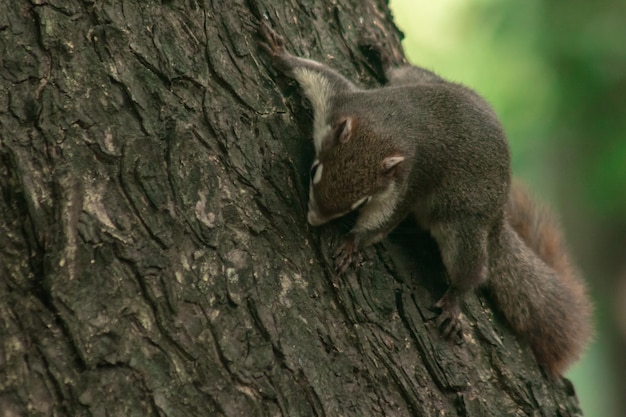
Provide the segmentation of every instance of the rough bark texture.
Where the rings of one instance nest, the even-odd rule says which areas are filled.
[[[153,1],[3,0],[0,17],[0,300],[0,416],[440,416],[571,416],[579,413],[575,396],[567,383],[545,379],[527,347],[519,343],[479,293],[464,305],[466,336],[461,345],[443,341],[433,326],[430,307],[446,287],[435,245],[406,225],[382,245],[367,250],[362,270],[337,281],[336,289],[329,255],[342,226],[335,224],[316,231],[305,224],[307,173],[312,154],[310,113],[294,85],[278,76],[257,47],[255,33],[259,17],[268,15],[278,31],[287,36],[292,52],[326,61],[363,84],[375,84],[374,73],[365,56],[364,39],[381,39],[399,51],[399,36],[384,0],[284,1]]]

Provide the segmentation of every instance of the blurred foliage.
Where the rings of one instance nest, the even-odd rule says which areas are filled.
[[[589,282],[596,305],[597,336],[595,342],[583,360],[568,375],[574,382],[586,416],[626,416],[626,336],[618,331],[619,314],[625,315],[626,291],[617,291],[618,287],[626,288],[626,133],[626,2],[601,1],[529,0],[520,3],[501,0],[441,0],[434,2],[411,0],[391,0],[397,24],[406,36],[404,47],[410,61],[433,70],[446,78],[468,85],[487,98],[501,118],[511,142],[514,172],[560,212],[572,250]]]

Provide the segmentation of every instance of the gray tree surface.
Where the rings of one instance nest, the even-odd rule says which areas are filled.
[[[333,274],[331,254],[345,221],[314,230],[306,224],[307,176],[312,156],[311,115],[295,84],[275,72],[257,45],[258,20],[267,17],[295,53],[327,62],[363,85],[376,85],[377,72],[369,53],[371,42],[380,42],[400,57],[400,35],[384,0],[248,1],[175,1],[1,0],[0,29],[0,416],[499,416],[571,416],[580,414],[574,392],[566,381],[551,381],[541,373],[528,347],[517,340],[481,293],[469,297],[464,306],[465,339],[458,344],[439,338],[430,307],[446,288],[437,247],[408,223],[382,244],[366,250],[362,269],[339,279]]]

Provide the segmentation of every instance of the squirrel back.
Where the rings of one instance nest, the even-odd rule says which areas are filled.
[[[491,247],[490,266],[490,279],[487,286],[501,311],[515,331],[528,341],[537,359],[553,375],[559,375],[580,356],[592,333],[590,322],[592,307],[586,294],[585,285],[568,259],[559,227],[552,213],[545,207],[534,200],[520,183],[513,182],[506,210],[506,217],[500,237]],[[499,254],[500,249],[508,252]]]

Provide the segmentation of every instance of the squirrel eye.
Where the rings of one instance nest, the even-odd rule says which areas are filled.
[[[319,183],[321,181],[323,165],[318,161],[320,160],[316,160],[313,164],[311,168],[310,174],[310,178],[312,183],[315,184]]]
[[[317,169],[319,166],[319,162],[317,162],[313,164],[310,171],[310,179],[313,180],[315,176]]]

